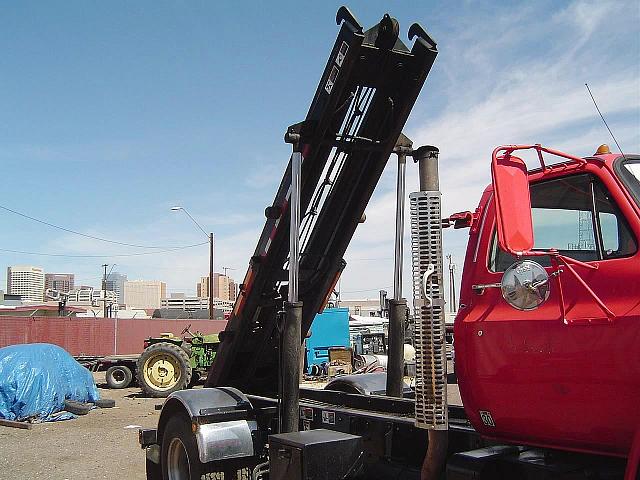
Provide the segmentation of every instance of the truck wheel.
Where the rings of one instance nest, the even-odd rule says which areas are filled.
[[[176,413],[167,421],[162,439],[160,458],[160,466],[163,480],[223,480],[230,477],[225,476],[224,471],[220,471],[220,466],[213,463],[203,464],[200,460],[196,438],[192,431],[192,424],[190,419],[185,413]],[[237,477],[244,479],[249,477]]]
[[[127,366],[121,365],[117,365],[109,368],[106,372],[106,382],[109,387],[113,389],[122,389],[127,387],[131,384],[133,377],[131,370]]]
[[[186,388],[191,380],[192,372],[189,358],[184,350],[178,346],[167,342],[161,342],[149,346],[138,359],[137,366],[137,375],[138,383],[144,392],[149,396],[159,398],[167,397],[175,391]]]
[[[192,431],[190,418],[183,414],[176,414],[171,417],[166,425],[162,439],[160,462],[162,471],[162,480],[175,480],[200,479],[204,472],[204,465],[200,462],[196,438]]]

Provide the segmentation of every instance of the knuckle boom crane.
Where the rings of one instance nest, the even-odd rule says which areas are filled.
[[[386,15],[378,25],[365,32],[344,7],[338,13],[339,33],[305,120],[288,128],[285,138],[302,157],[300,192],[301,227],[300,231],[299,298],[304,305],[302,313],[302,335],[306,334],[315,316],[323,307],[345,265],[343,256],[437,54],[435,43],[425,34],[419,35],[410,51],[398,38],[398,22]],[[267,219],[240,290],[240,294],[226,328],[216,361],[207,380],[207,386],[228,385],[250,393],[275,393],[278,369],[277,312],[282,309],[282,299],[287,298],[286,268],[289,257],[289,221],[291,170],[291,161],[285,172],[273,202],[266,210]]]

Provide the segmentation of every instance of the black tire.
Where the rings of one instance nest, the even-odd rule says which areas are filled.
[[[167,342],[161,342],[149,346],[143,353],[138,360],[137,365],[137,376],[138,384],[146,395],[157,398],[164,398],[176,391],[187,388],[191,380],[192,375],[192,371],[189,358],[186,352],[178,346]],[[162,365],[165,372],[169,372],[166,385],[164,385],[164,377],[160,377],[153,374],[153,366],[157,361]],[[169,374],[173,371],[173,375]]]
[[[190,419],[184,414],[175,414],[169,419],[164,430],[161,448],[160,463],[162,474],[162,480],[168,480],[170,464],[173,468],[179,467],[184,474],[188,471],[188,475],[177,478],[200,479],[205,472],[204,465],[200,462],[196,438],[192,431]],[[172,457],[168,457],[171,453]]]
[[[65,399],[64,404],[64,410],[79,416],[88,414],[92,408],[92,404],[79,402],[77,401]]]
[[[188,478],[194,480],[223,480],[227,478],[236,479],[235,470],[226,474],[220,470],[221,466],[214,463],[201,464],[196,438],[192,431],[190,418],[182,411],[173,415],[166,424],[163,435],[160,453],[161,480],[168,480],[168,466],[172,463],[170,457],[170,448],[173,442],[174,448],[172,453],[179,452],[178,457],[182,457],[182,461],[175,462],[176,456],[172,465],[174,468],[178,462],[181,466],[179,478]],[[249,470],[245,467],[238,479],[250,479]]]
[[[127,366],[121,365],[116,365],[107,369],[105,376],[107,385],[113,389],[122,389],[127,387],[131,384],[133,377],[131,370]]]
[[[111,399],[100,399],[93,403],[99,408],[111,408],[115,407],[116,403],[115,400]]]

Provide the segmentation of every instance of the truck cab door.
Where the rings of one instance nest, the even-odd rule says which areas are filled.
[[[636,426],[640,421],[640,257],[638,250],[640,220],[622,193],[610,171],[591,163],[571,174],[539,175],[529,188],[526,173],[517,164],[514,184],[521,189],[526,179],[526,194],[496,195],[488,208],[488,220],[480,234],[479,245],[484,248],[473,269],[471,284],[486,286],[466,294],[467,305],[457,320],[456,339],[456,367],[465,408],[476,428],[483,434],[504,440],[609,454],[626,455]],[[537,308],[520,311],[505,302],[500,288],[488,288],[501,283],[503,272],[515,262],[528,259],[537,262],[551,275],[549,298]],[[548,255],[538,255],[551,249],[591,267],[574,266],[584,284],[565,271],[558,274]],[[585,283],[615,315],[613,319],[605,315],[585,289]],[[513,223],[508,220],[513,215],[526,215]],[[526,251],[534,253],[531,257],[514,255]],[[565,309],[561,308],[561,290]]]

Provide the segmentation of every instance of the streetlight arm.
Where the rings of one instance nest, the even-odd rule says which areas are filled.
[[[201,226],[190,214],[184,207],[180,206],[175,206],[170,208],[173,211],[183,211],[193,222],[207,237],[210,242],[211,238],[210,234],[205,231]]]
[[[200,225],[189,213],[186,209],[182,208],[181,210],[190,218],[209,240],[210,240],[210,236]]]

